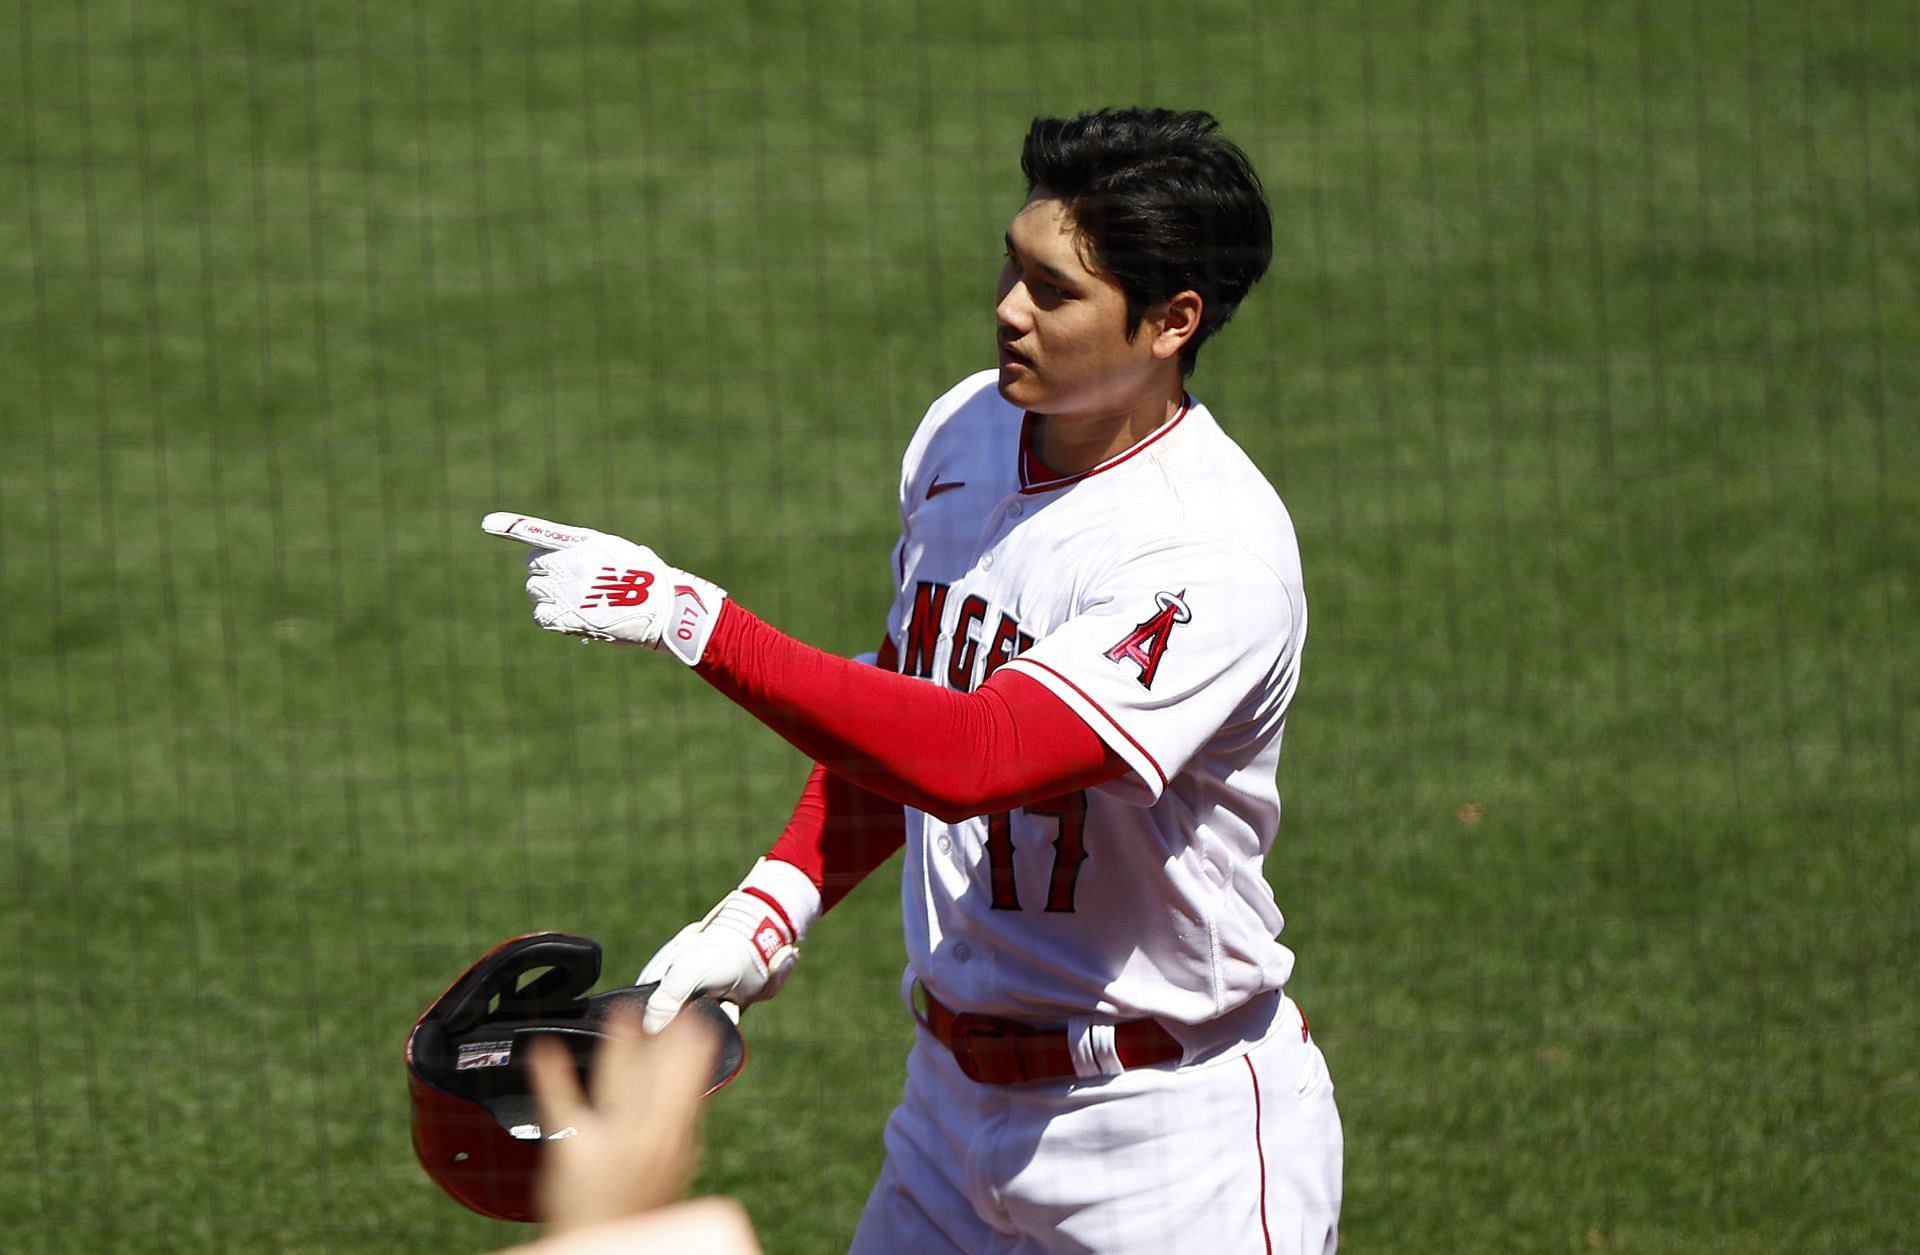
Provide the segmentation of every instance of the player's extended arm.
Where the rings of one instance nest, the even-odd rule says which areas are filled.
[[[549,631],[667,650],[828,770],[874,793],[951,821],[1019,807],[1116,779],[1128,766],[1073,711],[1041,685],[1014,672],[998,672],[973,693],[959,693],[828,654],[781,633],[727,599],[724,589],[664,563],[652,550],[621,538],[514,514],[495,513],[483,521],[483,529],[530,545],[528,590],[537,623]]]
[[[825,653],[780,632],[732,602],[721,610],[697,673],[832,773],[862,788],[952,822],[1026,805],[1118,778],[1128,767],[1073,711],[1040,684],[1016,673],[998,673],[973,693],[956,692]]]

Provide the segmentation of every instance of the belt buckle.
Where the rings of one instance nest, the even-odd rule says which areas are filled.
[[[963,1073],[976,1082],[986,1084],[1012,1084],[1026,1079],[1017,1045],[1018,1032],[1006,1024],[968,1013],[960,1013],[953,1021],[949,1048]]]

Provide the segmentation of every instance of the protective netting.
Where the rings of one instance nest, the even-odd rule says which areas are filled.
[[[643,539],[802,638],[848,653],[873,647],[885,608],[898,455],[927,401],[991,359],[991,293],[1027,120],[1112,103],[1208,108],[1254,157],[1276,209],[1276,262],[1192,385],[1281,489],[1301,534],[1314,625],[1281,770],[1287,815],[1269,868],[1348,1127],[1346,1237],[1359,1250],[1911,1250],[1920,1213],[1920,893],[1906,732],[1920,679],[1915,577],[1920,563],[1920,8],[1911,3],[754,4],[21,2],[0,19],[0,367],[0,823],[5,823],[1,1200],[9,1249],[480,1249],[524,1236],[462,1214],[412,1164],[398,1048],[412,1017],[482,949],[532,927],[597,937],[618,980],[734,883],[778,830],[805,774],[795,754],[666,660],[574,646],[531,629],[508,554],[477,531],[485,510],[518,508]],[[738,1194],[773,1251],[843,1247],[875,1170],[912,1025],[896,1000],[898,903],[886,870],[821,925],[789,990],[747,1020],[753,1060],[712,1112],[702,1188]]]

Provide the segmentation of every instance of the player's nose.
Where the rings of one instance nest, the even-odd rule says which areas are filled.
[[[998,335],[1001,343],[1008,343],[1019,338],[1031,329],[1031,305],[1024,297],[1025,290],[1024,285],[1016,284],[1010,290],[1003,292],[996,307],[996,316]]]
[[[1031,304],[1027,297],[1025,284],[1018,282],[1008,282],[1003,279],[997,293],[996,316],[1000,341],[1004,343],[1018,338],[1031,328]]]

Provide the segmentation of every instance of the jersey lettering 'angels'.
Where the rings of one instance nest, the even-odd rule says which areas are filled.
[[[923,581],[914,589],[912,616],[906,628],[900,672],[925,680],[942,676],[949,687],[968,692],[1035,641],[1014,619],[1002,612],[984,653],[980,651],[987,603],[977,595],[965,597],[954,617],[944,617],[951,586]],[[1154,598],[1157,609],[1105,653],[1109,661],[1130,661],[1138,666],[1141,687],[1150,688],[1175,624],[1188,622],[1191,616],[1183,594],[1160,592]]]

